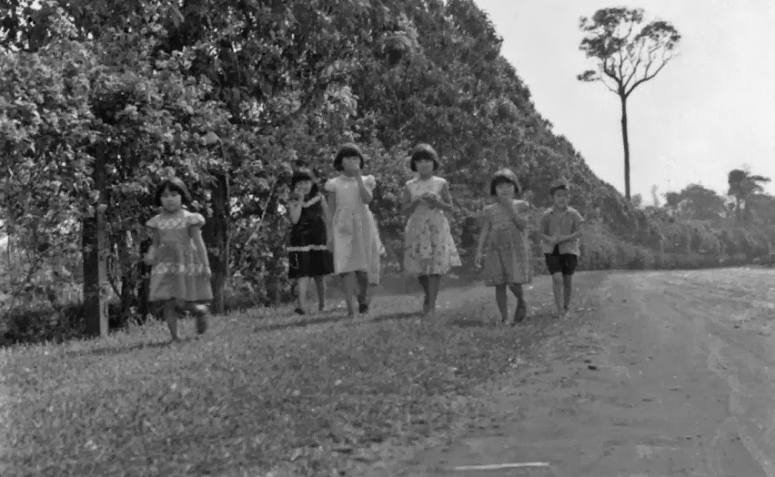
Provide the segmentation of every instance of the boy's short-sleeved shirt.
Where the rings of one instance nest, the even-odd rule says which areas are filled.
[[[568,206],[564,211],[551,208],[546,211],[542,218],[541,227],[542,233],[550,236],[559,235],[569,235],[578,231],[585,220],[579,212],[572,207]],[[559,254],[567,254],[580,255],[580,241],[578,238],[571,241],[565,242],[559,245]],[[543,241],[542,248],[544,253],[552,255],[554,247]]]

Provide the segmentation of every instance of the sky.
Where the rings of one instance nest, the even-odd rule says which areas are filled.
[[[534,104],[542,116],[554,124],[554,132],[567,137],[599,177],[624,193],[624,172],[619,99],[602,84],[579,82],[575,76],[593,65],[578,48],[582,35],[579,29],[579,17],[592,15],[601,8],[622,6],[644,8],[646,18],[670,21],[682,35],[679,53],[654,79],[639,86],[628,99],[628,112],[631,164],[631,193],[643,195],[645,204],[651,202],[651,186],[657,185],[659,194],[679,190],[691,183],[698,183],[725,195],[727,190],[727,173],[733,168],[748,168],[753,173],[775,179],[775,27],[775,0],[636,0],[474,0],[489,16],[503,40],[501,53],[514,67],[531,92]],[[775,194],[775,183],[765,186],[768,193]]]

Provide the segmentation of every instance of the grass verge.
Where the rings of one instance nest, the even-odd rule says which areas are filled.
[[[287,309],[217,317],[207,337],[169,346],[164,325],[156,324],[114,335],[104,340],[8,348],[0,352],[2,375],[0,399],[5,437],[2,447],[3,475],[80,476],[274,475],[278,476],[364,475],[358,471],[383,459],[387,448],[408,448],[449,432],[467,415],[476,415],[476,402],[464,399],[473,389],[504,372],[531,345],[539,343],[548,326],[551,295],[547,277],[540,277],[528,295],[534,308],[530,324],[513,328],[491,327],[495,314],[492,289],[478,287],[442,292],[441,303],[446,306],[435,320],[417,320],[418,298],[400,296],[375,298],[373,317],[349,320],[334,312],[298,318],[285,316]],[[184,321],[184,334],[193,335],[193,323]],[[581,279],[579,295],[593,282]]]

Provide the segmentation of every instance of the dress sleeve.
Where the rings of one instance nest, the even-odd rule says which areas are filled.
[[[156,215],[146,222],[146,226],[154,229],[158,227],[159,216],[157,215]]]
[[[196,213],[191,213],[186,216],[187,225],[190,227],[200,227],[205,224],[205,220],[202,214]]]
[[[372,175],[366,175],[363,180],[364,184],[369,191],[372,192],[376,186],[376,180],[374,176]]]
[[[334,192],[335,190],[335,178],[331,178],[333,179],[329,179],[325,182],[324,189],[325,191],[330,192]]]

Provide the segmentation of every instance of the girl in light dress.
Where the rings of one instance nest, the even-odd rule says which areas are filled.
[[[490,195],[496,197],[496,202],[485,207],[483,215],[484,222],[479,238],[475,261],[477,268],[481,266],[483,255],[486,250],[486,260],[484,264],[484,272],[487,282],[496,288],[496,302],[501,314],[501,323],[508,322],[508,301],[507,288],[511,290],[517,299],[517,306],[512,324],[523,321],[527,314],[527,305],[524,298],[523,285],[531,282],[532,278],[530,263],[530,245],[528,233],[528,212],[530,208],[528,202],[514,198],[520,193],[520,187],[516,176],[510,169],[502,169],[495,173],[490,184]]]
[[[383,251],[375,218],[369,208],[376,182],[373,175],[362,175],[365,162],[360,147],[349,142],[341,147],[334,159],[334,167],[341,174],[327,181],[324,188],[328,193],[328,202],[330,214],[328,232],[329,237],[328,241],[333,253],[334,272],[342,277],[342,285],[349,317],[355,315],[353,297],[357,297],[359,313],[368,313],[370,300],[368,286],[380,284],[380,256]]]
[[[453,207],[448,182],[444,179],[433,174],[439,167],[438,154],[429,144],[420,144],[413,149],[410,160],[410,169],[419,175],[405,184],[402,201],[402,211],[410,216],[405,229],[404,268],[406,273],[416,275],[424,293],[423,314],[430,315],[435,314],[441,276],[447,273],[452,267],[462,265],[459,257],[445,212],[450,212]]]
[[[161,183],[156,191],[154,203],[161,211],[147,222],[153,241],[144,261],[153,268],[151,272],[149,301],[164,303],[164,315],[173,341],[179,341],[177,326],[179,308],[188,308],[196,317],[196,327],[200,335],[208,328],[209,308],[200,302],[209,302],[213,297],[210,280],[211,272],[206,248],[200,231],[206,220],[201,214],[190,212],[183,207],[190,204],[191,198],[188,189],[181,179],[171,178]]]

